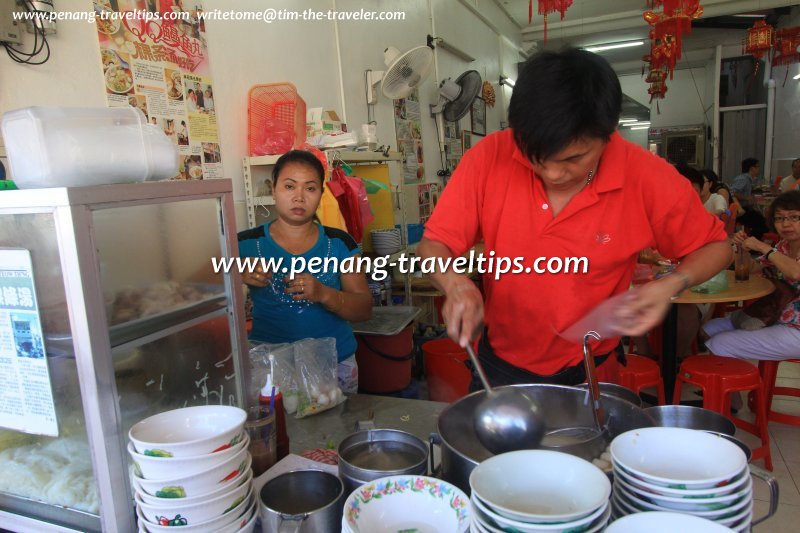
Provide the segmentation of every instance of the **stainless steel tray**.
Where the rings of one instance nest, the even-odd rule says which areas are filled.
[[[197,285],[198,288],[210,294],[206,297],[188,304],[122,323],[114,325],[109,328],[110,339],[112,348],[203,315],[224,308],[226,304],[226,297],[223,285]],[[73,353],[72,340],[71,334],[45,334],[45,342],[48,355],[66,355]]]
[[[363,322],[351,323],[354,333],[361,334],[388,336],[396,335],[400,332],[420,314],[421,308],[413,306],[383,306],[372,308],[372,319]]]
[[[126,322],[114,325],[109,328],[112,348],[160,330],[165,329],[191,319],[224,307],[226,304],[224,292],[213,294],[207,297],[189,304]]]

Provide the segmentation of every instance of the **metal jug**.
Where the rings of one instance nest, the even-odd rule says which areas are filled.
[[[345,496],[345,490],[342,481],[335,475],[319,470],[298,470],[282,474],[267,482],[262,488],[259,495],[259,509],[263,532],[268,533],[327,533],[340,530]]]

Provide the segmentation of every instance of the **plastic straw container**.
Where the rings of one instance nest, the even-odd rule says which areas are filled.
[[[132,107],[106,108],[76,108],[30,107],[7,112],[2,118],[2,131],[13,178],[19,188],[31,188],[96,185],[172,178],[178,173],[178,147],[156,126],[147,124],[142,112]]]

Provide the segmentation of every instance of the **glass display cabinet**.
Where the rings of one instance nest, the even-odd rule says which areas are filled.
[[[126,448],[128,429],[136,422],[155,413],[186,406],[210,404],[242,405],[249,376],[240,273],[214,273],[211,259],[237,256],[237,244],[230,179],[8,191],[0,192],[0,259],[5,249],[29,250],[59,435],[52,437],[0,427],[0,525],[14,531],[135,531],[135,519]],[[8,403],[9,389],[0,383],[0,414]]]

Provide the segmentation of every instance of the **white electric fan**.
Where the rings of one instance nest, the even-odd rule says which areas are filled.
[[[416,86],[420,84],[430,73],[433,62],[433,50],[427,46],[419,46],[401,54],[397,48],[389,47],[384,50],[384,61],[387,67],[386,71],[366,70],[367,102],[370,106],[377,103],[376,87],[380,82],[383,95],[391,99],[399,99],[408,97]]]
[[[456,122],[466,115],[482,87],[482,80],[480,74],[474,70],[470,70],[463,73],[454,81],[448,78],[441,82],[439,89],[439,99],[436,105],[431,104],[430,109],[431,115],[436,119],[439,138],[440,150],[444,151],[444,120]]]

